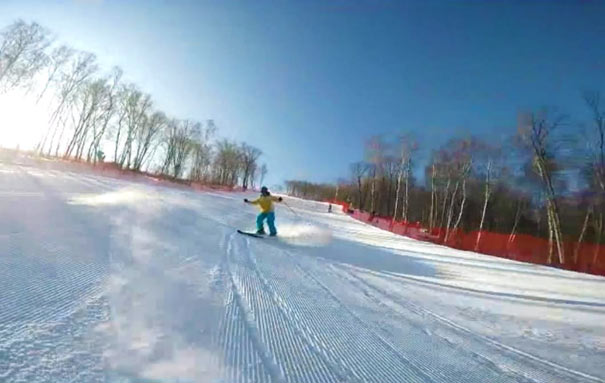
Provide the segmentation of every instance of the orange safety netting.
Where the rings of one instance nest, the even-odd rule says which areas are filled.
[[[369,213],[351,209],[348,203],[330,199],[330,203],[342,206],[342,210],[354,218],[385,230],[419,240],[444,245],[461,250],[474,251],[485,254],[529,263],[545,265],[586,273],[605,276],[605,246],[591,243],[564,242],[565,263],[561,264],[558,259],[556,249],[554,249],[552,261],[548,261],[549,247],[548,240],[525,234],[518,234],[514,235],[484,231],[465,232],[461,230],[447,232],[442,228],[434,228],[430,230],[421,226],[418,222],[395,221],[389,217],[373,216]]]

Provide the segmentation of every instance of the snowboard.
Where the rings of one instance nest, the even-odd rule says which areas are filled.
[[[240,234],[249,236],[257,238],[263,238],[267,235],[258,234],[254,232],[249,232],[243,231],[238,229],[237,232]]]
[[[265,234],[258,234],[254,232],[249,232],[237,229],[239,230],[236,231],[240,234],[249,236],[257,238],[277,238],[277,236],[272,236]]]

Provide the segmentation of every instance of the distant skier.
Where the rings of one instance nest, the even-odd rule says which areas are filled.
[[[328,212],[331,213],[332,211],[332,204],[330,203],[328,207]]]
[[[270,236],[274,236],[278,234],[275,227],[275,216],[273,202],[282,202],[282,197],[275,197],[271,195],[267,187],[263,186],[261,189],[261,193],[260,197],[255,200],[251,201],[244,199],[244,202],[249,204],[258,205],[261,211],[256,220],[257,230],[256,234],[265,234],[264,225],[265,218],[269,227]]]

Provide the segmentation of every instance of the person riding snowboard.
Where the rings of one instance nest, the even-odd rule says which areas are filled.
[[[271,195],[267,187],[263,186],[260,191],[261,193],[260,197],[255,200],[251,201],[244,199],[244,202],[254,205],[258,205],[261,211],[256,220],[257,230],[256,234],[265,234],[264,225],[265,218],[269,227],[270,236],[276,236],[277,232],[275,226],[275,216],[273,202],[282,202],[282,197],[275,197]]]

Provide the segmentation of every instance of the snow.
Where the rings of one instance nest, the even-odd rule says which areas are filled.
[[[235,228],[253,229],[256,211],[241,200],[254,194],[212,192],[204,193],[108,178],[93,174],[26,163],[2,163],[0,167],[0,382],[505,382],[605,382],[605,278],[576,273],[450,249],[401,237],[358,222],[324,204],[287,197],[277,208],[278,238],[256,239],[236,234]]]

